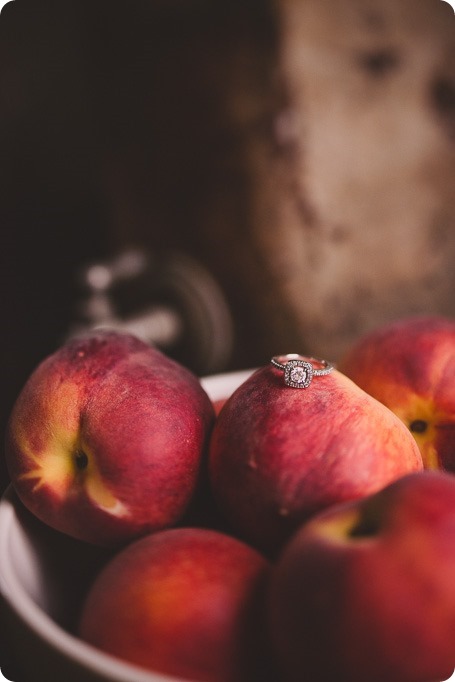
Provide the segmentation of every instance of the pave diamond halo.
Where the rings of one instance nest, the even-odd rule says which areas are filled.
[[[286,363],[284,373],[284,381],[286,385],[295,388],[307,388],[311,383],[313,376],[313,367],[310,362],[299,360],[291,360]]]
[[[307,358],[298,354],[294,354],[276,355],[271,360],[271,364],[276,368],[284,372],[284,382],[286,386],[293,388],[308,388],[315,376],[324,376],[330,373],[334,368],[332,364],[322,359],[311,357]],[[314,364],[319,365],[319,368],[314,367]]]

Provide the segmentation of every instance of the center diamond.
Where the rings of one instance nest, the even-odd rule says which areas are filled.
[[[294,382],[300,384],[305,382],[307,374],[306,370],[304,368],[297,366],[298,367],[293,367],[290,372],[290,379]]]
[[[295,388],[307,388],[311,383],[313,376],[313,367],[311,363],[300,360],[290,360],[285,364],[284,380],[286,385]]]

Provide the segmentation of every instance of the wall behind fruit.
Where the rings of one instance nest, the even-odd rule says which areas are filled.
[[[0,14],[0,202],[2,338],[0,344],[2,387],[0,410],[2,427],[20,386],[36,363],[62,341],[77,312],[77,272],[88,262],[106,259],[132,245],[154,254],[181,251],[196,259],[218,281],[233,317],[235,335],[231,354],[222,370],[265,363],[274,352],[303,351],[336,359],[354,338],[377,323],[411,312],[430,311],[454,316],[455,192],[455,17],[449,5],[439,0],[235,0],[225,4],[204,0],[96,0],[66,0],[62,2],[12,0]]]

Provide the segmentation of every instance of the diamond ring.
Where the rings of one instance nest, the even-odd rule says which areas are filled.
[[[307,357],[293,353],[273,356],[270,362],[276,368],[284,372],[284,381],[285,385],[293,388],[307,388],[310,384],[314,376],[324,376],[330,373],[335,366],[325,360],[312,357]],[[315,368],[313,363],[321,367]]]

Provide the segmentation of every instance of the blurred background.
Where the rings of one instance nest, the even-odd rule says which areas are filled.
[[[356,337],[376,325],[407,314],[426,312],[455,315],[455,16],[450,6],[440,0],[157,0],[11,0],[0,13],[0,90],[1,380],[0,415],[2,431],[17,393],[36,364],[72,334],[99,324],[115,325],[138,333],[201,375],[262,365],[275,353],[301,352],[336,360]]]

